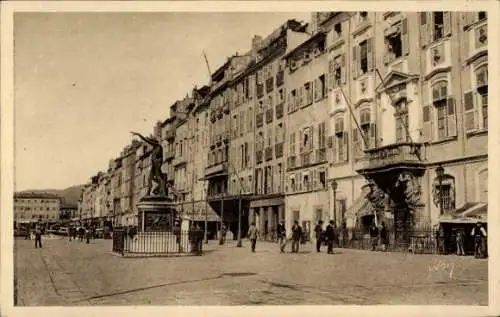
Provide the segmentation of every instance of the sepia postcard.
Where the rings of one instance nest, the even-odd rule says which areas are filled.
[[[1,8],[1,96],[1,316],[97,315],[276,316],[334,315],[499,316],[499,220],[495,180],[500,177],[494,158],[499,154],[498,91],[487,92],[498,84],[498,19],[500,6],[497,1],[331,1],[152,1],[148,2],[120,1],[5,1]]]

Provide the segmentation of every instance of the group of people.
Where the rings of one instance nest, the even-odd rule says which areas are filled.
[[[487,257],[487,249],[486,244],[487,234],[485,229],[480,222],[477,222],[475,227],[471,230],[470,234],[474,241],[474,256],[477,258],[483,258]],[[457,229],[455,234],[456,250],[456,255],[461,256],[466,255],[464,248],[465,241],[467,236],[467,233],[465,229]],[[436,232],[436,238],[437,244],[436,248],[438,253],[447,253],[446,247],[444,231],[441,226]]]
[[[86,243],[89,244],[91,239],[95,238],[95,228],[87,227],[72,227],[72,226],[68,228],[68,236],[70,241],[72,240],[76,240],[78,239],[83,242],[84,239],[86,239]]]

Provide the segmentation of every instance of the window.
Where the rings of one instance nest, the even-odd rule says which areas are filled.
[[[334,30],[338,38],[339,37],[342,35],[342,27],[341,23],[338,23],[334,25]]]
[[[290,153],[289,154],[290,156],[294,156],[296,151],[296,142],[295,133],[291,133],[290,135],[289,148]]]
[[[289,112],[295,111],[297,109],[298,105],[297,90],[295,89],[294,88],[291,92],[291,96],[289,104]]]
[[[307,127],[303,129],[302,133],[301,148],[301,152],[305,151],[312,150],[312,131],[311,127]]]
[[[440,183],[438,178],[434,179],[433,183],[434,187],[433,191],[434,201],[435,205],[440,208],[440,214],[446,214],[455,210],[455,180],[452,176],[448,175],[444,175],[441,181]]]
[[[402,28],[397,28],[389,34],[385,36],[386,50],[386,62],[390,62],[402,56],[403,56],[403,47]],[[406,27],[406,19],[404,24]],[[407,31],[406,29],[403,31]],[[409,43],[405,43],[406,45]]]
[[[326,148],[326,124],[327,123],[323,122],[318,125],[318,147],[319,149],[323,149]]]
[[[340,162],[347,161],[347,133],[344,129],[344,121],[343,117],[339,117],[335,119],[335,129],[333,142],[332,147],[332,160],[335,162]]]
[[[290,177],[290,188],[291,192],[295,192],[296,190],[296,186],[294,177],[292,177],[294,176]]]
[[[362,20],[366,20],[367,16],[368,16],[368,12],[362,11],[364,12],[360,12],[359,14]]]
[[[306,97],[306,101],[305,105],[309,105],[313,103],[313,91],[312,82],[307,82],[304,86]]]
[[[343,84],[345,84],[346,79],[345,76],[345,60],[344,55],[339,55],[329,61],[329,81],[330,89],[336,88],[337,87]]]
[[[243,151],[244,157],[244,168],[247,168],[249,164],[249,158],[248,143],[245,142],[244,145],[244,153]]]
[[[478,18],[479,20],[483,20],[487,18],[487,12],[483,11],[480,11],[478,14]]]
[[[401,142],[409,142],[409,137],[407,131],[409,131],[409,121],[407,105],[407,99],[403,99],[397,103],[395,107],[396,130],[396,142],[400,143]]]
[[[319,180],[322,188],[325,189],[326,187],[326,172],[324,171],[320,171],[319,174]]]
[[[488,128],[488,71],[487,66],[483,66],[476,71],[476,83],[477,89],[478,105],[480,112],[482,120],[481,121],[481,128],[486,129]]]
[[[447,86],[447,82],[441,81],[432,86],[432,93],[433,105],[437,112],[437,132],[438,139],[444,139],[442,138],[452,137],[457,135],[456,128],[456,121],[454,100],[452,98],[448,98]]]
[[[444,37],[444,12],[433,12],[433,19],[434,23],[433,28],[433,41],[436,41]]]
[[[315,80],[314,87],[314,100],[317,101],[318,101],[324,98],[326,94],[325,89],[325,75],[321,75],[320,77]]]
[[[310,175],[307,174],[303,175],[303,189],[306,190],[310,190],[310,183],[309,176]]]
[[[365,41],[361,42],[359,46],[360,48],[360,68],[361,74],[368,72],[368,43],[366,39]]]

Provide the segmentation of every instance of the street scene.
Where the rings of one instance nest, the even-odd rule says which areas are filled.
[[[14,230],[14,303],[19,306],[185,305],[488,305],[488,237],[488,173],[488,11],[361,12],[331,11],[286,13],[253,12],[143,13],[18,13],[14,18],[16,84]]]
[[[383,304],[406,305],[488,305],[488,282],[487,261],[471,257],[420,255],[363,251],[350,249],[335,249],[335,254],[316,253],[312,245],[306,245],[297,253],[280,253],[278,244],[266,242],[257,243],[255,254],[250,251],[250,243],[245,240],[243,248],[227,247],[222,248],[211,242],[205,246],[207,253],[200,257],[176,257],[124,258],[111,254],[111,240],[95,240],[89,244],[63,239],[52,239],[45,241],[44,249],[33,249],[32,241],[16,240],[15,247],[16,275],[17,279],[16,298],[18,306],[77,306],[100,305],[322,305],[372,305]]]

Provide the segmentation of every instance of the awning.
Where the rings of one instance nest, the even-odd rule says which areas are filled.
[[[450,215],[444,216],[440,218],[440,222],[445,223],[475,223],[479,221],[483,222],[487,222],[488,203],[483,202],[468,202],[454,212]]]

